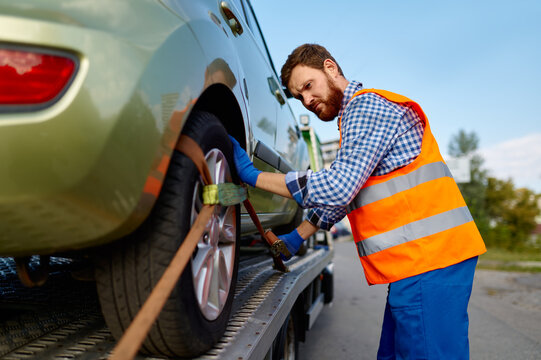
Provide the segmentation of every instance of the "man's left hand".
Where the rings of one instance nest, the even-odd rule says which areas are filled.
[[[290,233],[278,236],[279,239],[283,241],[292,256],[297,253],[304,240],[299,234],[297,230],[298,229],[296,229],[291,232]],[[281,253],[281,257],[284,261],[290,259]]]

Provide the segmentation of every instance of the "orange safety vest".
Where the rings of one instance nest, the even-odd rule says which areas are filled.
[[[411,163],[384,175],[369,177],[357,195],[347,207],[348,215],[360,259],[369,285],[389,283],[436,269],[443,268],[484,253],[486,248],[458,187],[441,155],[437,144],[431,132],[427,118],[420,106],[406,97],[383,90],[366,89],[356,92],[352,98],[368,92],[373,92],[393,102],[411,107],[418,113],[425,127],[420,155]],[[340,129],[340,143],[342,138]]]

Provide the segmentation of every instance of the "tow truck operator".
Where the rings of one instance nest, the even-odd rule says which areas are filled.
[[[351,224],[353,236],[368,284],[389,284],[377,359],[469,359],[469,350],[467,309],[478,255],[486,251],[484,243],[456,184],[443,160],[424,113],[419,105],[406,97],[383,90],[363,89],[362,84],[345,78],[339,65],[324,47],[313,44],[303,44],[290,54],[281,71],[282,84],[308,109],[325,122],[338,117],[340,148],[330,168],[315,172],[309,170],[280,174],[261,171],[255,168],[244,150],[233,138],[236,167],[242,182],[293,199],[302,207],[310,209],[307,218],[293,232],[280,236],[292,254],[296,253],[303,242],[320,228],[327,229],[347,215]]]

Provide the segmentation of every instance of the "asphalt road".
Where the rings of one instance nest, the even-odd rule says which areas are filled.
[[[469,308],[470,322],[470,351],[472,360],[519,360],[541,359],[541,274],[535,274],[477,270]],[[378,345],[387,289],[387,285],[377,285],[370,287],[366,284],[353,242],[337,242],[335,246],[335,296],[331,307],[325,307],[311,330],[306,342],[300,344],[300,360],[337,359],[375,359]]]

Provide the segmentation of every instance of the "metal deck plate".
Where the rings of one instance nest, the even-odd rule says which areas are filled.
[[[106,359],[116,343],[107,328],[101,314],[94,283],[74,280],[69,273],[73,265],[64,259],[51,258],[53,272],[44,287],[28,289],[21,285],[16,275],[14,262],[7,258],[0,258],[0,357],[7,360],[26,359]],[[249,259],[239,272],[231,318],[225,334],[215,347],[198,359],[259,359],[263,358],[300,292],[317,276],[330,261],[332,255],[330,251],[311,251],[302,257],[295,257],[287,263],[291,272],[284,274],[272,269],[272,260],[267,256]],[[160,359],[157,357],[147,357],[139,355],[137,359]]]

